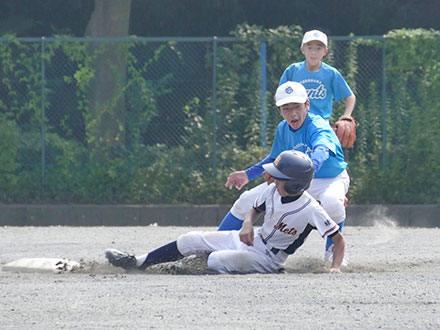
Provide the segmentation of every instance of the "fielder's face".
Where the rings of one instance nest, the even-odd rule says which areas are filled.
[[[280,106],[279,109],[281,115],[286,121],[292,129],[297,130],[301,127],[306,119],[309,108],[309,100],[305,103],[290,103]]]
[[[327,54],[328,50],[322,42],[318,41],[311,41],[301,46],[301,51],[304,55],[306,59],[306,65],[307,69],[312,70],[310,69],[315,70],[320,68],[321,62],[323,57]]]

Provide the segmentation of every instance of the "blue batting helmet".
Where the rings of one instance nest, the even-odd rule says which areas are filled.
[[[302,152],[291,150],[281,152],[272,164],[263,164],[264,170],[277,180],[286,180],[285,189],[288,194],[298,194],[303,192],[308,189],[313,178],[315,169],[311,159],[305,154]]]

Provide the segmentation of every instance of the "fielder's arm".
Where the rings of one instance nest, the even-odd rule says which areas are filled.
[[[271,163],[275,160],[268,155],[267,157],[258,163],[249,168],[244,171],[237,171],[230,174],[224,186],[230,189],[232,189],[234,186],[239,190],[249,182],[257,178],[262,175],[264,171],[262,166],[267,163]],[[265,180],[269,183],[268,179],[265,175]]]
[[[344,116],[351,116],[353,112],[356,102],[356,96],[353,94],[352,94],[346,98],[345,103],[345,109],[343,117]]]
[[[244,171],[237,171],[230,174],[224,186],[230,189],[231,189],[235,186],[237,190],[239,190],[250,181],[249,180],[247,173]]]

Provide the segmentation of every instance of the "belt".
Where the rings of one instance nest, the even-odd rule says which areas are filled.
[[[270,250],[275,256],[280,250],[280,249],[272,247]],[[262,241],[266,246],[267,244],[267,243],[263,238],[261,234],[259,234],[260,237]]]

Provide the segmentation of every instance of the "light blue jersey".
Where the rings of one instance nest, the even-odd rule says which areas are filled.
[[[280,85],[288,81],[293,81],[301,83],[306,88],[310,102],[310,112],[319,115],[325,119],[330,119],[332,112],[333,99],[336,102],[353,94],[352,91],[338,70],[330,66],[323,62],[321,62],[321,68],[315,72],[311,72],[307,70],[305,61],[291,64],[284,72],[280,80],[279,85]]]
[[[289,150],[297,150],[306,153],[311,157],[315,147],[319,145],[325,145],[329,150],[329,158],[324,162],[319,170],[315,174],[315,178],[333,178],[340,174],[348,165],[344,160],[344,154],[340,143],[332,128],[321,117],[308,112],[307,116],[303,125],[297,130],[293,130],[285,120],[281,121],[276,130],[275,137],[269,157],[275,159],[282,151]]]

